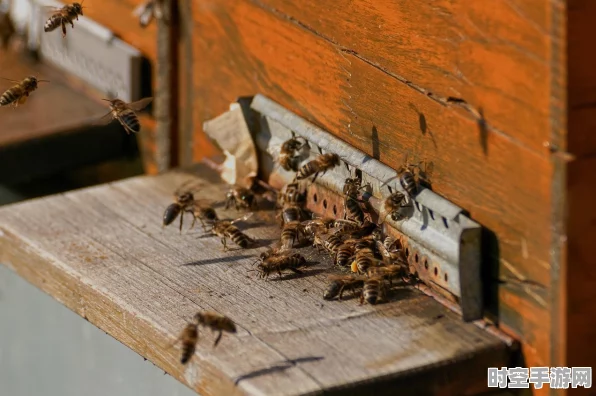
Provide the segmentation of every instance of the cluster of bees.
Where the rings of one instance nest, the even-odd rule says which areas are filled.
[[[325,300],[342,299],[344,292],[360,290],[360,303],[377,304],[385,301],[388,289],[396,278],[401,280],[403,284],[412,284],[418,280],[410,273],[406,256],[398,240],[389,236],[384,236],[380,226],[386,216],[390,216],[396,220],[403,217],[401,209],[412,204],[411,198],[418,192],[417,176],[410,170],[411,166],[404,166],[399,173],[400,183],[406,193],[394,192],[386,198],[380,211],[378,224],[374,222],[361,193],[368,188],[359,177],[345,179],[343,191],[344,219],[317,217],[306,209],[306,192],[302,185],[312,177],[311,183],[327,171],[340,165],[341,161],[338,155],[330,153],[321,155],[301,166],[300,161],[310,149],[307,140],[294,136],[283,143],[277,160],[283,169],[295,172],[294,180],[277,193],[277,218],[281,225],[280,240],[260,255],[254,264],[257,277],[266,280],[271,274],[277,274],[281,280],[284,273],[302,274],[309,262],[297,249],[310,245],[330,254],[338,273],[329,276],[328,285],[323,295]],[[246,215],[234,220],[221,220],[212,206],[194,196],[199,187],[191,188],[189,184],[183,184],[174,192],[175,201],[166,208],[163,217],[163,226],[171,225],[179,216],[179,228],[181,233],[185,213],[193,217],[192,228],[198,219],[204,230],[221,238],[223,249],[227,250],[230,241],[242,249],[256,248],[256,241],[234,225],[249,218],[258,207],[258,194],[254,188],[232,187],[225,196],[225,209],[232,207],[239,211],[248,211]],[[197,339],[196,324],[189,324],[181,334],[183,349],[181,361],[185,365],[194,349]],[[231,321],[227,318],[211,314],[213,318],[208,326],[218,331],[229,331]]]
[[[116,120],[121,124],[127,134],[140,132],[140,123],[136,113],[149,105],[154,98],[148,97],[131,103],[126,102],[119,99],[102,99],[109,102],[110,111],[97,121],[96,125],[104,125]],[[50,14],[44,25],[44,33],[52,32],[61,27],[63,37],[66,37],[68,24],[74,29],[74,21],[78,20],[78,16],[83,16],[83,3],[75,2],[59,8],[49,6],[45,7]],[[16,83],[0,95],[0,107],[11,105],[15,108],[26,103],[28,98],[38,87],[38,83],[50,81],[39,79],[34,76],[29,76],[21,80],[2,79]],[[138,16],[140,25],[145,28],[155,18],[165,18],[163,0],[150,0],[135,9],[134,14]],[[0,34],[4,48],[8,45],[8,41],[15,32],[14,26],[7,12],[0,19]]]

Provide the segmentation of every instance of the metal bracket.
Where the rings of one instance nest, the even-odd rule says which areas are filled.
[[[412,208],[401,221],[392,221],[389,216],[385,222],[397,230],[409,260],[411,271],[416,272],[422,281],[442,294],[450,294],[459,303],[464,321],[481,320],[483,306],[480,268],[481,262],[481,226],[465,215],[464,210],[427,188],[422,187],[414,198]],[[336,193],[341,195],[345,179],[353,176],[352,171],[356,169],[361,170],[363,183],[370,183],[372,190],[367,197],[370,204],[378,212],[385,198],[393,191],[405,192],[399,181],[397,171],[367,155],[305,120],[262,95],[256,95],[250,107],[260,115],[260,128],[254,139],[259,150],[273,158],[277,157],[282,143],[292,136],[292,132],[306,139],[311,147],[309,156],[303,159],[302,165],[322,153],[337,153],[342,159],[343,165],[335,168],[318,177],[316,183]],[[286,171],[280,167],[275,167],[276,176],[287,183],[294,178],[294,173]]]

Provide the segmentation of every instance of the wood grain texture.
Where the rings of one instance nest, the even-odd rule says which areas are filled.
[[[487,124],[519,143],[542,155],[547,155],[542,144],[550,138],[548,125],[549,103],[549,20],[550,2],[540,0],[491,0],[487,2],[470,2],[465,0],[443,1],[340,0],[323,4],[315,0],[297,2],[289,0],[253,0],[265,9],[278,14],[335,44],[343,51],[352,54],[406,82],[411,88],[432,96],[446,104],[449,97],[463,99],[476,110],[483,109]]]
[[[550,178],[552,167],[548,157],[506,135],[488,131],[462,108],[444,105],[420,93],[384,71],[290,20],[247,1],[241,2],[202,0],[192,3],[192,16],[194,21],[192,81],[194,89],[192,114],[196,140],[203,139],[199,129],[203,121],[218,116],[238,97],[261,93],[392,167],[400,167],[407,154],[410,161],[426,160],[433,165],[432,181],[434,190],[469,211],[474,219],[491,231],[487,241],[489,254],[486,258],[491,303],[501,323],[524,342],[529,355],[528,364],[543,365],[549,361],[550,321],[548,288],[550,284]],[[195,159],[200,158],[202,147],[195,146]]]
[[[329,302],[322,300],[325,275],[319,272],[322,263],[308,268],[305,276],[294,279],[259,281],[247,275],[257,250],[237,250],[223,253],[218,238],[201,238],[198,231],[178,233],[177,229],[162,229],[160,222],[163,208],[171,202],[171,192],[190,176],[182,174],[168,174],[156,177],[141,177],[4,207],[0,211],[0,261],[77,313],[203,395],[264,394],[318,394],[325,390],[335,395],[374,389],[382,394],[398,387],[403,394],[469,394],[486,390],[486,367],[507,365],[506,344],[472,324],[465,324],[446,308],[414,289],[403,289],[394,295],[391,302],[377,306],[359,306],[355,301]],[[188,367],[180,367],[177,350],[168,346],[195,312],[205,309],[214,310],[234,318],[239,328],[237,335],[226,334],[217,349],[212,349],[213,335],[203,331],[197,351]],[[270,225],[273,216],[260,212],[246,227],[249,235],[266,240],[280,236],[278,227]],[[212,182],[208,171],[203,168],[201,197],[223,197],[226,186]],[[305,252],[311,260],[317,260],[317,254]],[[221,216],[237,214],[220,212]]]

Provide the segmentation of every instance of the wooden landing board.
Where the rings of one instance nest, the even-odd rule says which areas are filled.
[[[0,261],[77,313],[203,395],[292,395],[363,392],[413,394],[469,394],[486,391],[486,368],[507,366],[509,352],[505,343],[474,324],[465,324],[452,312],[414,288],[395,288],[388,303],[376,306],[360,305],[355,298],[340,302],[322,300],[329,263],[309,247],[302,250],[312,264],[303,276],[263,281],[248,272],[258,253],[280,235],[271,212],[259,212],[243,224],[244,231],[264,244],[257,249],[224,251],[218,237],[204,237],[200,227],[180,234],[176,226],[161,228],[161,217],[176,187],[193,176],[183,173],[170,173],[159,176],[145,176],[25,202],[0,208]],[[199,310],[213,310],[231,317],[239,327],[236,335],[225,334],[217,348],[213,349],[214,334],[203,330],[195,356],[186,367],[179,364],[179,351],[170,346],[187,321]],[[226,189],[208,169],[200,168],[202,188],[198,198],[222,200]],[[219,217],[236,218],[238,213],[218,208]]]

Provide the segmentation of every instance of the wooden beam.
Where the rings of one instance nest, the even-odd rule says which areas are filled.
[[[186,180],[198,182],[200,198],[213,199],[223,198],[228,187],[220,183],[208,169],[199,168],[200,179],[180,173],[140,177],[0,208],[0,261],[71,309],[203,395],[266,394],[295,395],[326,391],[332,394],[371,392],[391,393],[398,388],[405,394],[437,393],[448,394],[472,394],[486,390],[486,367],[507,365],[509,356],[507,344],[472,323],[466,323],[446,308],[414,288],[394,288],[388,303],[374,306],[362,305],[347,296],[346,301],[325,301],[322,297],[330,261],[309,248],[301,249],[311,263],[304,275],[266,281],[254,278],[249,272],[257,254],[280,235],[272,212],[260,212],[244,226],[244,231],[264,244],[259,249],[222,251],[219,238],[204,238],[199,230],[179,233],[175,226],[162,229],[161,212],[171,201],[172,191]],[[226,334],[217,348],[213,348],[214,335],[202,331],[196,354],[188,367],[179,365],[179,351],[170,346],[186,323],[198,310],[216,310],[232,318],[238,326],[237,335]],[[221,218],[237,217],[236,211],[217,210]]]

